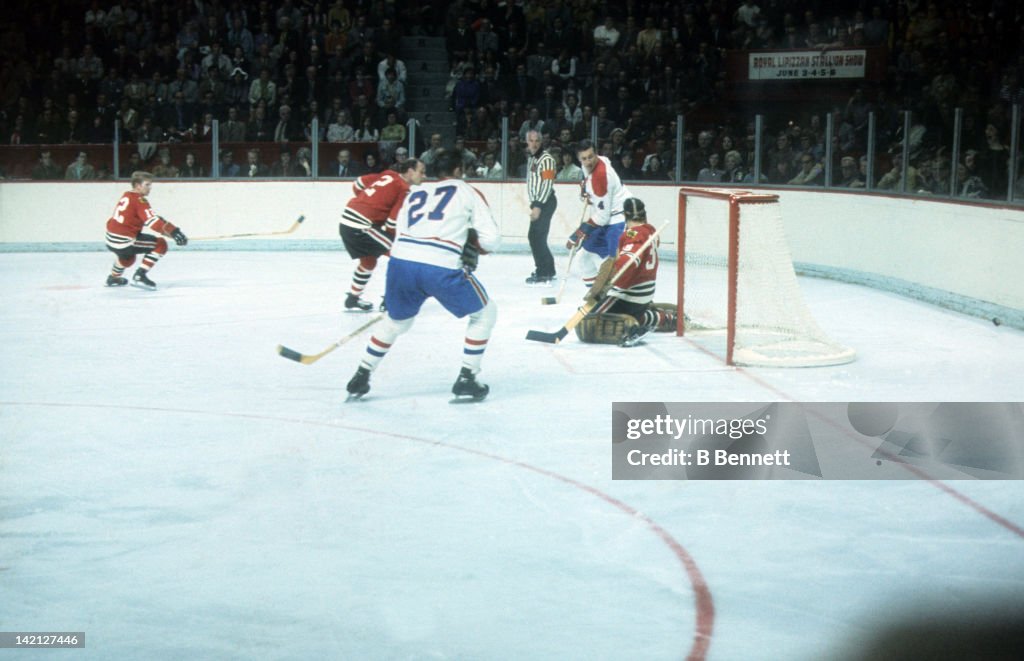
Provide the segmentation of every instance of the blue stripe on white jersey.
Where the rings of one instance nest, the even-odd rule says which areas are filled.
[[[472,186],[459,179],[444,179],[434,182],[428,182],[411,188],[396,219],[397,239],[390,254],[396,258],[453,269],[461,268],[461,253],[471,227],[477,230],[481,247],[489,251],[497,247],[500,237],[497,225],[485,200]]]

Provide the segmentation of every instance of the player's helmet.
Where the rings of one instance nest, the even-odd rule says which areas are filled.
[[[626,221],[642,222],[646,222],[646,212],[644,203],[639,198],[629,198],[624,201],[623,208],[624,216]]]

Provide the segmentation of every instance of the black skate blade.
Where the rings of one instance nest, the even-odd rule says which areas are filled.
[[[150,286],[133,281],[129,284],[133,287],[146,291],[156,291],[158,287],[154,286]]]
[[[355,394],[349,393],[345,400],[345,403],[357,402],[361,401],[365,401],[365,394]]]

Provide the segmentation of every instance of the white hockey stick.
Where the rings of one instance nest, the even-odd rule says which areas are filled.
[[[541,305],[550,305],[559,303],[565,290],[573,260],[576,253],[582,244],[582,241],[574,245],[570,253],[568,261],[563,272],[562,281],[559,291],[555,297],[543,297],[541,301]],[[582,225],[586,217],[590,202],[589,197],[585,199],[582,213],[578,225]]]

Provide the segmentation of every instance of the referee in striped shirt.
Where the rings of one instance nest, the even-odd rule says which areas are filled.
[[[527,164],[527,190],[530,208],[530,224],[528,238],[536,269],[526,280],[526,284],[532,286],[552,286],[555,275],[554,259],[547,243],[551,220],[557,207],[557,201],[553,186],[556,173],[556,161],[548,151],[541,149],[541,134],[535,130],[529,130],[526,135],[527,149],[529,156]]]

